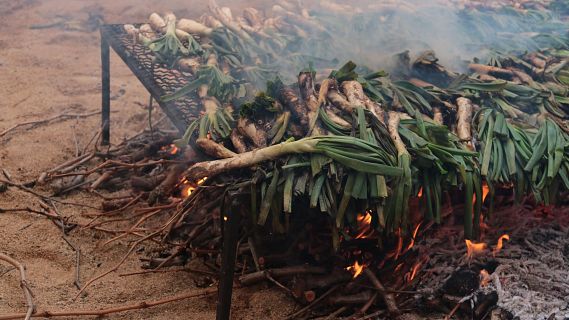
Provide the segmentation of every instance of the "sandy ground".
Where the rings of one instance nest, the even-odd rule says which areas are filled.
[[[60,15],[85,20],[89,11],[100,10],[107,23],[144,21],[150,12],[172,9],[180,16],[193,17],[205,10],[205,1],[116,0],[87,1],[83,0],[14,0],[0,2],[0,132],[19,123],[42,119],[65,112],[84,113],[98,111],[100,107],[100,61],[98,32],[65,31],[60,28],[30,29],[30,25],[51,23]],[[39,310],[100,309],[148,299],[162,298],[183,292],[201,292],[194,284],[198,277],[187,273],[169,273],[124,277],[112,274],[88,289],[86,295],[73,302],[77,290],[74,286],[75,253],[63,239],[57,227],[45,218],[27,213],[0,213],[0,252],[10,255],[26,266],[30,285]],[[23,182],[36,178],[41,172],[72,157],[75,151],[75,136],[79,146],[84,146],[101,124],[98,115],[86,119],[60,121],[26,130],[16,130],[0,139],[0,168],[6,169],[15,181]],[[111,126],[113,143],[140,131],[147,123],[146,112],[143,107],[147,103],[148,93],[115,54],[111,57],[113,110]],[[291,302],[281,292],[264,288],[238,289],[234,298],[234,319],[280,319],[291,311]],[[101,248],[100,243],[108,236],[86,231],[72,233],[69,238],[82,250],[81,278],[82,283],[111,267],[120,260],[128,248],[128,241],[116,242],[113,246]],[[213,319],[215,315],[215,298],[197,298],[150,309],[109,316],[108,319]],[[17,272],[0,262],[0,315],[26,310]],[[11,188],[7,193],[0,193],[0,209],[27,206],[38,207],[36,198]],[[139,258],[145,252],[136,252],[121,269],[121,273],[140,270]],[[59,210],[73,221],[88,209],[61,205]],[[69,200],[96,205],[100,199],[84,193],[71,196]],[[234,1],[228,5],[238,10],[242,1]],[[50,190],[39,187],[37,191],[46,192]]]

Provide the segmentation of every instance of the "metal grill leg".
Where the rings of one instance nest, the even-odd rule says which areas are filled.
[[[231,212],[228,216],[224,226],[222,256],[222,262],[220,280],[218,287],[218,296],[216,320],[229,320],[230,316],[234,273],[237,247],[237,244],[239,236],[239,230],[241,215],[239,211],[235,210],[231,210]]]
[[[102,87],[102,145],[108,145],[110,142],[110,48],[108,43],[103,32],[101,32],[101,53]]]

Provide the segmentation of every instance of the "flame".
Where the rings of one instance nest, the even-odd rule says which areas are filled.
[[[399,227],[397,233],[396,233],[398,237],[398,241],[397,245],[394,259],[397,260],[399,256],[401,253],[403,245],[403,239],[401,233],[401,227]]]
[[[189,197],[192,193],[197,187],[198,186],[203,184],[207,179],[207,177],[205,177],[199,180],[194,184],[193,184],[184,177],[183,179],[182,177],[181,183],[183,186],[182,188],[181,195],[185,198]]]
[[[483,268],[480,272],[480,286],[483,287],[487,286],[491,281],[491,279],[489,273],[484,269]]]
[[[418,192],[417,197],[420,198],[422,197],[423,192],[423,188],[421,187]]]
[[[510,240],[510,238],[508,234],[504,234],[499,238],[496,246],[493,251],[493,255],[495,256],[496,254],[500,252],[500,251],[503,247],[503,240]]]
[[[181,193],[184,198],[186,198],[190,196],[195,189],[196,188],[189,184],[184,184],[183,188]]]
[[[162,151],[166,152],[172,155],[176,155],[180,150],[175,144],[169,144],[171,145],[161,147],[161,151]]]
[[[475,243],[467,239],[464,241],[466,242],[467,250],[467,256],[470,260],[475,254],[479,254],[481,253],[485,250],[487,245],[484,243]]]
[[[412,268],[405,276],[407,282],[411,282],[415,277],[416,276],[418,271],[422,265],[422,264],[420,261],[416,263],[415,264]]]
[[[356,237],[356,239],[364,238],[368,238],[373,232],[373,228],[372,230],[371,225],[372,217],[368,209],[364,214],[358,214],[357,217],[357,222],[359,234]]]
[[[421,221],[420,223],[418,223],[413,232],[413,234],[410,242],[406,250],[407,251],[411,249],[414,245],[416,237],[417,234],[420,227],[422,223]]]
[[[489,192],[489,188],[487,184],[485,183],[487,182],[483,182],[482,187],[482,202],[484,202]]]
[[[363,271],[365,267],[365,264],[361,264],[361,266],[358,261],[355,261],[353,265],[346,268],[346,270],[350,271],[353,275],[353,278],[357,278]]]

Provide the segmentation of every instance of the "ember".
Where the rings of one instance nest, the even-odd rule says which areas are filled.
[[[364,265],[366,264],[361,264],[356,260],[353,265],[346,268],[346,270],[350,271],[353,275],[353,278],[357,278],[363,271],[366,266]]]
[[[483,287],[487,286],[491,281],[491,278],[488,272],[484,269],[483,268],[480,272],[480,286]]]

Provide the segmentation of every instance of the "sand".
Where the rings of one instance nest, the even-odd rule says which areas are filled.
[[[19,123],[43,119],[65,112],[84,113],[100,111],[100,57],[98,32],[69,31],[61,28],[29,29],[33,25],[53,22],[60,16],[85,20],[88,12],[100,11],[108,23],[144,21],[150,12],[172,10],[180,16],[195,17],[206,9],[204,1],[114,0],[91,1],[81,0],[14,0],[0,2],[0,132]],[[165,297],[184,292],[201,292],[194,282],[201,280],[200,276],[180,272],[120,277],[115,273],[101,280],[87,290],[87,294],[73,301],[78,290],[74,285],[75,252],[63,239],[60,230],[50,221],[40,216],[23,212],[0,213],[0,252],[9,255],[26,266],[30,287],[35,295],[35,302],[40,310],[100,309],[145,300]],[[96,115],[85,119],[58,121],[28,129],[16,130],[0,138],[0,168],[5,168],[16,182],[23,182],[37,178],[40,173],[72,157],[77,144],[83,147],[100,126],[100,117]],[[114,52],[111,57],[112,123],[112,140],[115,144],[125,137],[140,131],[147,125],[147,112],[144,108],[149,95]],[[129,241],[119,241],[107,247],[100,246],[109,236],[86,230],[73,232],[68,238],[82,249],[81,278],[82,283],[110,268],[119,261],[128,249]],[[262,287],[235,290],[233,319],[281,319],[291,311],[291,300],[279,291]],[[108,319],[215,319],[215,297],[192,299],[146,310],[112,315]],[[25,301],[20,287],[18,274],[6,264],[0,262],[0,315],[26,311]],[[0,209],[29,206],[38,208],[37,198],[12,188],[7,193],[0,193]],[[72,221],[78,221],[87,208],[59,205],[60,212]],[[139,258],[145,256],[145,251],[135,253],[120,269],[120,273],[140,270]],[[101,200],[87,193],[75,193],[68,200],[95,205]],[[229,6],[238,10],[242,1],[233,1]],[[38,192],[50,192],[49,188],[37,187]]]

